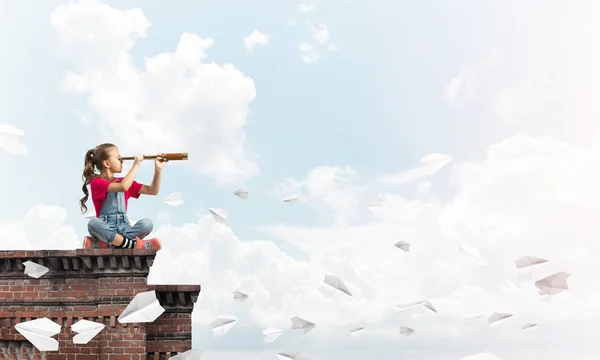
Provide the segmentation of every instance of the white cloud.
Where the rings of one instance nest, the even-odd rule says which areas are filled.
[[[67,215],[67,211],[63,208],[58,206],[41,204],[33,207],[23,219],[12,221],[0,221],[0,249],[5,250],[36,250],[61,249],[68,250],[80,247],[82,239],[77,238],[73,227],[64,225]]]
[[[333,216],[335,224],[342,226],[346,224],[357,216],[361,204],[360,202],[362,190],[357,181],[357,175],[354,170],[348,167],[340,167],[320,166],[309,171],[305,179],[300,180],[286,179],[281,183],[276,186],[275,192],[280,199],[289,196],[299,196],[302,201]]]
[[[252,51],[253,47],[257,45],[268,45],[269,41],[269,36],[257,30],[254,30],[249,36],[245,37],[244,38],[244,44],[247,50]]]
[[[311,4],[299,4],[298,7],[298,11],[303,12],[303,13],[306,12],[314,11],[315,10],[315,6]]]
[[[13,155],[21,155],[26,154],[28,150],[26,144],[22,142],[22,139],[25,134],[22,130],[10,124],[6,123],[0,123],[0,148]]]
[[[266,327],[289,328],[289,317],[298,316],[317,323],[314,338],[335,337],[344,344],[342,333],[352,326],[368,323],[369,329],[382,339],[396,339],[398,323],[418,329],[419,337],[451,339],[462,334],[466,342],[478,332],[489,332],[485,319],[466,327],[463,318],[476,313],[509,312],[516,316],[503,327],[506,337],[518,342],[521,322],[534,321],[542,327],[563,322],[594,321],[600,317],[600,287],[590,279],[600,268],[594,256],[600,251],[600,243],[590,240],[600,236],[596,215],[600,210],[599,171],[588,164],[600,154],[595,150],[562,143],[548,138],[535,138],[519,134],[491,147],[484,161],[456,165],[451,181],[458,189],[452,202],[443,203],[438,200],[411,200],[396,194],[387,194],[384,205],[373,209],[368,223],[320,228],[282,225],[262,226],[265,232],[302,251],[306,255],[295,260],[270,241],[240,241],[230,228],[206,216],[196,224],[160,228],[156,234],[163,239],[164,249],[159,253],[151,274],[152,282],[203,283],[203,291],[194,315],[195,326],[203,327],[218,314],[235,313],[242,323]],[[328,192],[337,192],[345,183],[357,181],[351,169],[320,167],[309,173],[306,180],[287,182],[289,186],[305,189],[306,193],[343,212],[342,203],[327,200]],[[554,296],[551,301],[541,301],[532,282],[556,271],[572,273],[569,283],[571,290]],[[338,275],[357,296],[349,299],[342,295],[326,298],[317,290],[325,274]],[[391,310],[394,304],[429,298],[440,313],[395,314]],[[548,258],[550,262],[524,277],[516,271],[514,260],[524,254]],[[458,249],[461,244],[477,249],[490,265],[476,268],[466,262]],[[518,294],[505,294],[498,286],[507,280],[516,283],[523,291]],[[232,300],[233,289],[251,295],[242,305]],[[393,246],[399,239],[411,243],[411,252],[404,253]]]
[[[327,43],[329,39],[329,31],[328,27],[324,24],[314,25],[309,23],[308,26],[307,24],[310,33],[314,40],[323,45]]]
[[[211,39],[183,32],[174,52],[158,54],[144,59],[144,68],[138,68],[133,61],[131,50],[137,39],[145,37],[150,23],[139,9],[119,10],[97,0],[86,0],[58,6],[52,13],[50,19],[59,41],[61,52],[68,55],[73,71],[68,72],[64,80],[64,87],[66,91],[88,96],[91,109],[97,114],[97,124],[101,135],[113,137],[123,152],[138,152],[155,151],[159,148],[190,152],[190,160],[181,164],[190,167],[199,174],[209,177],[222,185],[242,181],[258,173],[257,158],[245,149],[245,134],[243,129],[246,122],[250,104],[256,95],[254,81],[230,64],[221,66],[213,62],[205,62],[208,50],[215,42]]]
[[[299,48],[301,59],[304,63],[310,64],[316,62],[319,58],[319,54],[317,50],[311,45],[306,43],[300,43]]]

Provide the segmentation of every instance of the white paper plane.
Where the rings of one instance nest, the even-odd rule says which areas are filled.
[[[235,291],[233,292],[234,296],[234,300],[242,302],[246,300],[249,296],[246,294],[239,291]]]
[[[540,295],[551,295],[559,293],[568,290],[568,285],[567,280],[570,276],[570,274],[563,272],[557,272],[557,273],[536,281],[535,286],[540,289]]]
[[[22,155],[27,153],[27,145],[21,141],[25,134],[25,133],[21,130],[12,125],[5,123],[0,123],[0,149],[4,149],[6,151],[10,154],[17,155]]]
[[[406,252],[409,252],[410,250],[410,244],[404,241],[400,241],[396,243],[395,246],[396,247]]]
[[[277,353],[277,356],[279,360],[311,360],[315,359],[311,355],[304,351],[288,351],[290,352],[285,352]]]
[[[234,325],[235,325],[237,321],[236,319],[226,318],[217,318],[210,324],[212,328],[213,334],[215,336],[222,336],[229,332]]]
[[[174,207],[179,206],[183,204],[183,197],[181,192],[177,191],[178,192],[174,192],[166,197],[164,200],[165,203],[169,205]]]
[[[241,198],[242,199],[246,200],[248,197],[248,191],[240,188],[234,191],[234,195],[235,195]]]
[[[30,342],[35,347],[40,351],[57,351],[60,343],[51,337],[61,332],[61,325],[58,324],[45,317],[17,324],[14,326],[16,330]]]
[[[533,323],[526,323],[520,327],[524,330],[527,330],[537,326],[537,324]]]
[[[71,326],[72,331],[78,333],[73,338],[73,344],[86,344],[101,331],[105,328],[106,325],[95,322],[82,319],[76,323]]]
[[[157,299],[155,290],[137,293],[134,298],[123,311],[118,318],[119,323],[146,323],[155,321],[165,310]]]
[[[398,305],[396,305],[397,310],[399,311],[403,311],[410,308],[418,306],[421,306],[433,312],[437,313],[437,311],[430,301],[426,300],[421,300],[419,301],[411,302]]]
[[[496,313],[494,313],[488,317],[488,322],[491,324],[496,323],[503,320],[510,318],[513,316],[512,314],[495,312]]]
[[[414,329],[405,326],[401,326],[398,328],[400,328],[399,332],[401,335],[408,336],[412,335],[415,331]]]
[[[464,318],[464,321],[467,322],[471,322],[473,321],[484,317],[484,314],[476,314]]]
[[[478,251],[465,245],[462,245],[458,247],[461,253],[465,255],[470,261],[473,264],[479,266],[485,266],[489,265],[487,263],[479,253]]]
[[[89,210],[84,214],[82,215],[87,219],[96,218],[96,216],[95,211],[90,209],[91,210]]]
[[[25,263],[24,261],[25,268],[24,273],[29,276],[37,279],[45,274],[50,270],[48,268],[44,266],[31,261],[26,261]]]
[[[173,357],[170,357],[170,360],[200,360],[201,358],[202,351],[198,349],[192,349],[187,351],[186,351]]]
[[[297,317],[293,317],[291,318],[290,318],[292,325],[291,329],[293,330],[297,330],[299,329],[303,331],[303,333],[307,333],[313,329],[317,326],[313,323],[304,319]]]
[[[283,333],[283,330],[276,328],[268,328],[264,330],[263,329],[264,341],[264,342],[271,343],[278,339]]]
[[[352,293],[350,291],[342,281],[339,277],[331,275],[325,275],[324,282],[326,284],[341,292],[342,292],[352,297]]]
[[[299,198],[297,196],[293,196],[291,197],[290,197],[282,199],[282,202],[289,203],[295,203],[299,201]]]
[[[225,210],[216,208],[209,208],[209,210],[211,214],[215,220],[216,221],[220,223],[224,223],[227,219],[229,215],[228,214]]]
[[[489,352],[483,352],[476,354],[460,358],[459,360],[503,360]]]
[[[548,262],[548,260],[531,256],[523,256],[514,261],[517,268],[518,269],[535,266],[536,265],[540,265]]]
[[[350,335],[355,338],[360,337],[362,334],[366,329],[365,327],[355,327],[350,330]]]

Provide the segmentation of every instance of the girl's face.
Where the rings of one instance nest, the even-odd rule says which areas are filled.
[[[123,161],[121,159],[119,150],[116,147],[111,149],[108,153],[109,157],[105,163],[106,164],[107,162],[108,168],[112,173],[121,173],[123,167],[122,165]]]

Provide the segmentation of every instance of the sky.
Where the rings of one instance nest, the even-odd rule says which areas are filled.
[[[600,269],[595,257],[600,251],[599,199],[600,111],[600,47],[598,43],[600,6],[594,1],[434,1],[404,2],[387,0],[286,2],[258,1],[101,1],[97,0],[28,2],[0,0],[0,98],[0,200],[0,249],[74,249],[87,233],[87,220],[79,211],[84,153],[104,141],[117,144],[124,157],[138,153],[189,152],[189,161],[166,163],[159,195],[131,200],[129,214],[132,219],[150,218],[162,243],[147,281],[154,284],[202,284],[202,291],[193,313],[193,347],[204,350],[203,360],[275,359],[278,352],[303,350],[317,359],[456,359],[487,351],[502,359],[596,359],[600,346],[591,339],[600,318],[600,285],[592,278]],[[569,273],[569,290],[549,297],[540,296],[533,282],[560,271]],[[353,294],[322,294],[324,275],[339,276]],[[549,260],[531,271],[517,271],[514,261],[525,254]],[[225,336],[213,336],[209,323],[219,317],[238,319]],[[399,312],[393,306],[426,298],[439,312],[417,309]],[[317,324],[308,334],[289,329],[294,315]],[[285,331],[274,343],[264,343],[262,331],[271,326]],[[486,318],[496,311],[515,315],[498,326],[490,326]],[[473,264],[458,247],[475,249],[485,261],[485,266]],[[149,184],[154,166],[147,160],[135,180]],[[164,203],[164,198],[179,190],[185,202],[176,208]],[[222,208],[230,214],[224,223],[216,222],[207,208]],[[424,163],[420,160],[430,154],[445,154],[450,163]],[[367,329],[357,338],[350,337],[349,330],[360,325]],[[233,301],[233,290],[250,295],[244,302]],[[410,337],[399,335],[399,325],[415,329]],[[240,187],[249,191],[246,201],[232,194]],[[407,253],[393,245],[401,240],[411,244]],[[522,324],[535,322],[539,326],[523,332]],[[298,195],[298,203],[284,203],[281,199]],[[471,322],[464,318],[485,315]]]

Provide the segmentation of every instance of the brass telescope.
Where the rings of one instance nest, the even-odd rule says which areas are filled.
[[[155,159],[159,157],[163,157],[167,160],[169,161],[178,160],[188,160],[188,154],[187,152],[185,153],[168,153],[152,155],[144,155],[144,160],[149,159]],[[134,160],[134,156],[130,156],[132,157],[121,157],[121,160]]]

